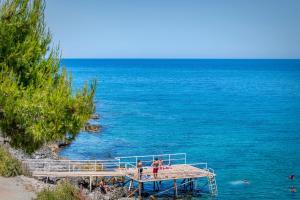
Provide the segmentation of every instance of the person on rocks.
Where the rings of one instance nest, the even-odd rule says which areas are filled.
[[[101,180],[99,184],[100,189],[101,193],[106,194],[109,190],[108,186],[107,186],[103,180]]]

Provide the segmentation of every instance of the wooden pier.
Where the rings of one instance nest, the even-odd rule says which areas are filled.
[[[186,153],[182,153],[178,154],[171,154],[153,155],[141,156],[119,157],[109,160],[42,160],[38,159],[24,160],[23,163],[33,177],[90,177],[90,190],[93,178],[94,177],[123,177],[129,179],[129,188],[130,190],[138,193],[139,198],[142,198],[143,185],[149,182],[153,182],[154,186],[156,190],[155,184],[160,183],[168,181],[173,181],[173,185],[174,195],[177,196],[177,189],[182,185],[186,184],[186,179],[190,183],[203,178],[207,179],[208,187],[209,191],[212,196],[217,196],[218,194],[217,186],[215,177],[217,177],[213,170],[207,167],[207,163],[203,163],[187,164],[186,159]],[[151,164],[157,158],[164,164],[160,166],[156,177],[154,176]],[[143,170],[140,174],[137,165],[138,161],[142,162]],[[177,184],[177,180],[184,180],[181,184]],[[137,183],[138,188],[134,188],[134,183]],[[162,193],[165,191],[161,191],[158,193]]]

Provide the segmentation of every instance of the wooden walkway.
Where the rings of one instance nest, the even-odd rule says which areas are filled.
[[[201,178],[207,178],[209,189],[212,196],[217,196],[217,188],[215,176],[217,176],[212,169],[208,168],[206,163],[187,164],[186,159],[186,154],[182,153],[183,154],[170,154],[154,155],[140,156],[120,157],[109,160],[39,160],[41,159],[33,160],[23,160],[24,167],[28,169],[32,176],[37,177],[90,177],[90,190],[93,178],[94,177],[125,177],[131,180],[129,185],[133,186],[133,182],[137,182],[139,186],[138,190],[141,197],[142,184],[149,182],[167,181],[171,180],[174,181],[174,186],[177,190],[176,180],[182,179],[195,180]],[[160,167],[155,178],[151,164],[156,157],[163,161],[164,165]],[[140,174],[138,173],[137,164],[139,160],[143,163],[143,172]]]
[[[156,179],[153,174],[153,170],[151,167],[147,167],[143,168],[143,171],[141,177],[138,173],[137,169],[131,169],[124,174],[131,179],[132,179],[139,182],[146,182],[161,181],[182,179],[195,178],[211,177],[216,175],[208,170],[198,168],[192,165],[186,164],[180,164],[182,165],[165,166],[159,169]]]

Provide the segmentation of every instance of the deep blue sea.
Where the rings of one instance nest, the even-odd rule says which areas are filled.
[[[61,152],[62,156],[77,159],[111,158],[117,156],[187,152],[189,162],[206,162],[216,171],[219,193],[219,199],[300,199],[300,60],[165,60],[145,59],[137,60],[131,59],[105,60],[89,59],[63,59],[62,63],[72,75],[74,89],[79,88],[85,83],[96,79],[98,83],[95,99],[97,113],[101,114],[101,119],[92,123],[100,123],[103,127],[103,131],[99,134],[80,133],[75,141]],[[288,190],[292,184],[299,190],[295,195]],[[250,183],[246,185],[239,184],[239,180],[247,179]],[[287,178],[291,174],[296,174],[296,180],[292,181]]]

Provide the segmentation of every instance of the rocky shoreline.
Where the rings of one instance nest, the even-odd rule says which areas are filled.
[[[125,197],[127,197],[129,193],[127,187],[115,187],[111,186],[109,191],[106,193],[101,192],[99,187],[94,186],[94,189],[91,193],[88,188],[88,180],[85,180],[85,178],[77,177],[72,178],[68,178],[67,181],[71,183],[75,186],[79,188],[84,196],[89,200],[112,200],[125,198],[123,199],[129,199]],[[12,148],[8,143],[4,141],[4,140],[0,135],[0,145],[4,147],[9,151],[12,156],[21,161],[25,159],[61,159],[58,154],[61,146],[59,142],[46,145],[41,148],[32,154],[30,155],[25,153],[24,151]],[[44,189],[48,189],[52,190],[60,181],[66,181],[66,178],[54,178],[48,179],[42,178],[38,179],[21,175],[17,177],[20,182],[29,192],[33,192],[37,193]]]
[[[22,175],[21,175],[14,178],[14,181],[24,186],[28,192],[32,192],[36,193],[41,191],[44,189],[54,189],[57,184],[61,181],[67,181],[76,187],[80,188],[82,194],[89,200],[104,200],[127,199],[129,192],[127,187],[117,187],[109,186],[110,190],[104,194],[97,185],[95,182],[93,185],[94,190],[91,193],[88,188],[89,181],[82,177],[72,177],[67,179],[63,178],[40,178],[38,179]],[[62,159],[67,159],[59,157],[59,151],[66,146],[71,143],[62,141],[49,144],[45,145],[30,155],[19,149],[12,148],[9,144],[9,142],[2,137],[0,131],[0,145],[7,149],[10,154],[18,160],[22,161],[26,159],[51,159],[55,160]],[[96,133],[101,131],[101,125],[93,124],[87,122],[81,130],[88,132]],[[100,114],[94,114],[91,116],[91,120],[97,120],[100,118]]]
[[[4,143],[5,148],[17,159],[21,161],[25,159],[59,159],[58,152],[59,152],[59,148],[57,144],[52,144],[46,145],[41,148],[32,154],[30,155],[21,150],[12,148],[11,146],[6,143],[5,145]]]

